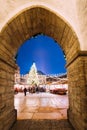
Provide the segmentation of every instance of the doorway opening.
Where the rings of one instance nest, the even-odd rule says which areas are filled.
[[[66,58],[64,53],[58,43],[51,38],[43,34],[39,34],[32,37],[28,40],[22,44],[22,45],[17,52],[15,59],[16,61],[17,67],[18,65],[15,75],[15,82],[14,89],[15,95],[14,102],[15,107],[17,110],[18,114],[17,118],[20,119],[59,119],[57,120],[63,119],[67,119],[67,110],[69,106],[68,101],[68,83],[67,72],[65,66],[66,62]],[[25,87],[27,89],[25,93],[24,92]]]

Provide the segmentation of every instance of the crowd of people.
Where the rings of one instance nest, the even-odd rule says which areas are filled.
[[[24,87],[24,89],[19,89],[16,87],[14,91],[15,95],[16,94],[19,92],[24,92],[25,97],[27,92],[32,93],[33,93],[46,92],[46,88],[45,87],[33,86],[28,88]]]
[[[33,93],[31,94],[35,93],[44,92],[49,92],[53,94],[59,94],[64,95],[68,93],[68,89],[66,88],[61,87],[63,88],[59,87],[61,88],[48,88],[45,86],[41,86],[33,85],[31,86],[27,86],[29,87],[23,86],[23,88],[19,88],[18,90],[17,86],[14,90],[14,93],[17,94],[19,92],[24,92],[25,97],[27,92],[29,93]]]

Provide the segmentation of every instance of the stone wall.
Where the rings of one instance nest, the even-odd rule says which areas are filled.
[[[18,13],[23,11],[24,10],[29,9],[33,7],[42,7],[48,9],[61,17],[67,21],[74,29],[79,39],[80,43],[81,50],[87,50],[87,44],[85,42],[87,39],[86,37],[87,33],[86,29],[87,25],[87,17],[86,19],[87,11],[87,0],[67,0],[67,3],[66,0],[60,1],[62,0],[54,0],[56,1],[50,0],[46,0],[48,1],[42,0],[20,0],[22,1],[14,0],[4,0],[4,3],[3,0],[0,0],[0,32],[4,26],[8,23],[9,19],[11,19],[18,14]]]
[[[78,129],[79,130],[86,130],[87,128],[87,109],[86,111],[87,105],[87,52],[79,52],[78,57],[73,61],[74,62],[70,64],[67,69],[68,69],[68,73],[69,85],[69,107],[68,114],[70,122],[71,122],[76,130]]]
[[[14,83],[14,71],[13,67],[8,64],[4,61],[0,59],[0,130],[8,130],[12,125],[16,119],[16,112],[14,108],[14,87],[13,89]]]

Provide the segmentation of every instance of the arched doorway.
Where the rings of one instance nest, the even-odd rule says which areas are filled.
[[[20,47],[15,58],[16,60],[16,64],[18,64],[18,70],[16,70],[15,79],[14,89],[15,91],[14,101],[14,105],[17,110],[17,119],[19,120],[30,119],[34,120],[35,119],[48,119],[50,120],[55,119],[57,120],[62,119],[67,119],[68,99],[68,90],[67,75],[65,67],[66,62],[64,54],[62,50],[58,44],[52,38],[47,36],[43,34],[39,34],[29,39],[23,44]],[[26,99],[23,93],[24,87],[28,88],[27,89],[26,96]]]
[[[85,94],[84,89],[85,91],[84,87],[86,83],[84,78],[85,76],[83,66],[84,68],[84,63],[81,58],[82,54],[80,52],[80,48],[78,39],[75,33],[70,25],[64,20],[59,16],[49,10],[41,7],[35,7],[25,10],[14,17],[10,20],[2,30],[0,37],[1,44],[0,45],[1,50],[0,51],[0,57],[1,63],[0,61],[1,73],[0,82],[2,89],[0,97],[1,103],[1,111],[2,115],[1,118],[1,122],[5,122],[1,124],[1,128],[7,130],[13,123],[16,119],[16,114],[14,110],[14,96],[13,92],[14,78],[14,74],[16,66],[15,63],[14,58],[17,50],[23,42],[32,36],[37,34],[39,33],[43,33],[51,37],[52,37],[59,43],[63,50],[66,56],[67,60],[67,67],[69,83],[69,106],[68,115],[69,119],[73,126],[80,130],[80,128],[79,124],[81,124],[81,128],[85,129],[84,128],[85,126],[84,119],[86,119],[86,115],[81,115],[81,113],[85,107],[85,100],[82,104],[82,98],[83,98]],[[83,90],[83,94],[80,95],[81,90]],[[78,121],[77,118],[78,120],[81,116],[81,120]],[[79,86],[81,85],[82,87]]]

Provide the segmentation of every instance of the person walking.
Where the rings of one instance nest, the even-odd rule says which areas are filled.
[[[26,95],[27,90],[25,86],[24,90],[24,94],[26,97]]]

